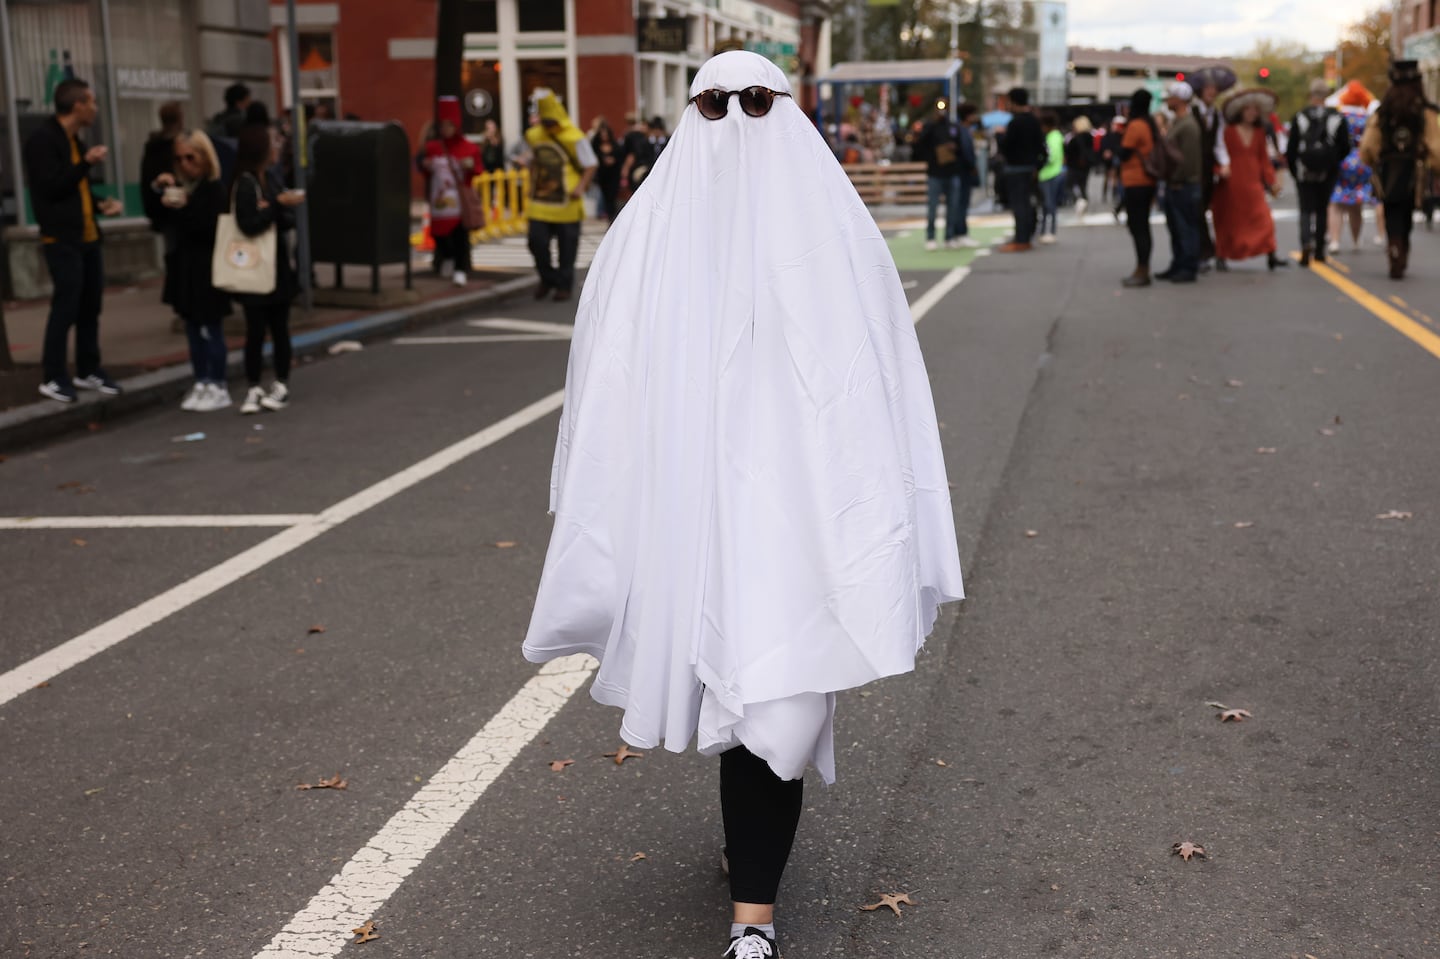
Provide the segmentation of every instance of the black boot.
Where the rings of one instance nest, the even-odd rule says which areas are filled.
[[[1215,270],[1218,272],[1228,272],[1229,268],[1227,262],[1217,256],[1215,260]]]
[[[1302,267],[1309,267],[1311,260],[1311,253],[1309,249],[1306,249],[1302,251],[1299,263]]]
[[[1289,267],[1289,260],[1281,259],[1276,253],[1272,252],[1267,255],[1267,267],[1272,272],[1279,267]]]

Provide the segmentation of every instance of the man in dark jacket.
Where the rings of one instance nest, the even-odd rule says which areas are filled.
[[[34,132],[25,143],[23,154],[31,199],[53,288],[51,308],[44,338],[42,395],[67,404],[77,401],[76,388],[96,390],[107,395],[119,394],[121,388],[101,369],[98,330],[104,279],[97,215],[118,216],[123,206],[114,198],[95,201],[89,182],[91,166],[104,160],[108,152],[105,146],[86,147],[77,134],[93,123],[99,111],[94,94],[86,82],[70,78],[57,85],[53,97],[55,115]],[[68,337],[72,326],[76,331],[76,380],[67,374]]]
[[[1012,118],[1007,125],[1000,147],[1005,163],[1005,194],[1014,216],[1015,238],[999,248],[1001,252],[1023,252],[1031,249],[1031,239],[1036,225],[1033,204],[1033,192],[1039,168],[1043,165],[1045,154],[1044,136],[1038,121],[1030,110],[1028,90],[1018,86],[1009,92],[1008,97]]]
[[[968,239],[966,217],[968,210],[968,177],[974,175],[975,159],[973,142],[967,122],[975,111],[973,106],[965,105],[970,108],[964,120],[950,118],[944,110],[937,110],[917,139],[916,156],[927,164],[927,195],[926,250],[936,250],[939,246],[936,236],[935,222],[942,199],[946,210],[943,238],[946,248],[975,245]]]
[[[1324,102],[1330,92],[1328,84],[1322,78],[1311,82],[1309,105],[1294,116],[1290,127],[1287,149],[1287,164],[1297,187],[1300,211],[1301,266],[1308,266],[1312,259],[1323,263],[1326,253],[1327,210],[1342,164],[1351,148],[1348,126],[1343,116]]]

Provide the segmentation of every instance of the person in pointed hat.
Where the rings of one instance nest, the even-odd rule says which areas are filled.
[[[732,50],[702,65],[670,143],[602,241],[580,294],[551,480],[553,529],[523,654],[534,663],[583,652],[601,660],[590,695],[624,711],[619,733],[629,746],[719,754],[721,807],[732,904],[730,957],[764,959],[775,955],[774,904],[802,810],[802,776],[811,765],[827,783],[835,781],[834,715],[837,692],[911,670],[942,604],[964,595],[950,497],[929,381],[904,290],[884,237],[824,139],[793,98],[785,73],[757,53]]]
[[[598,170],[599,163],[590,141],[572,121],[562,104],[552,91],[536,90],[536,103],[539,121],[526,131],[525,138],[530,149],[529,248],[534,258],[540,281],[535,293],[537,300],[553,292],[555,301],[568,300],[572,294],[584,208],[583,197]],[[551,257],[552,240],[558,248],[558,262]]]
[[[1390,278],[1402,279],[1408,266],[1414,209],[1423,202],[1426,177],[1429,170],[1440,169],[1440,126],[1436,106],[1426,101],[1421,84],[1422,76],[1415,60],[1393,62],[1389,75],[1392,85],[1383,98],[1361,141],[1360,156],[1374,171],[1374,186],[1383,206]]]
[[[431,220],[430,229],[435,241],[435,256],[440,274],[449,273],[456,286],[466,286],[471,262],[470,231],[464,226],[461,190],[472,189],[474,177],[483,172],[479,149],[462,134],[460,104],[456,96],[441,96],[437,102],[437,136],[426,143],[419,163],[421,171],[426,177]]]

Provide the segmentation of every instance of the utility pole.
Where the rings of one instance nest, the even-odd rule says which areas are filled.
[[[437,26],[435,60],[435,101],[442,96],[460,96],[462,92],[462,63],[464,51],[464,0],[438,0]]]
[[[296,4],[295,0],[286,0],[286,21],[290,82],[292,97],[291,115],[292,121],[292,141],[295,188],[304,191],[308,170],[308,132],[304,108],[301,96],[299,51]],[[313,307],[313,300],[308,211],[296,211],[297,271],[303,307],[307,314]]]
[[[865,59],[864,50],[865,8],[866,0],[852,0],[851,6],[853,13],[853,29],[851,49],[851,62],[860,62]]]

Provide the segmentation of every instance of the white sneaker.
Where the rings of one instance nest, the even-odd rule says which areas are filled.
[[[968,235],[964,235],[954,240],[956,247],[973,249],[982,246],[979,242],[975,240]]]
[[[1386,238],[1377,234],[1373,240],[1375,246],[1380,247],[1385,247],[1387,244]]]
[[[960,245],[958,239],[952,238],[944,242],[944,247],[947,249],[958,249]]]
[[[453,274],[452,280],[456,287],[463,287],[467,285],[468,280],[467,275],[464,271],[456,270]]]
[[[1330,240],[1328,247],[1328,253],[1332,255],[1338,255],[1341,250],[1339,240]]]
[[[1049,245],[1057,243],[1059,241],[1055,233],[1047,233],[1040,236],[1038,242],[1042,244]]]
[[[273,385],[269,393],[264,395],[259,401],[264,408],[271,411],[280,411],[286,408],[288,404],[288,388],[285,383],[276,381]]]
[[[934,240],[927,240],[924,246],[927,251],[936,251],[939,247],[938,243]]]
[[[1085,198],[1076,199],[1075,206],[1075,210],[1078,217],[1083,217],[1088,209],[1088,202]]]
[[[182,400],[180,408],[185,411],[197,411],[197,405],[201,397],[204,396],[206,384],[197,381]]]
[[[261,403],[266,394],[263,387],[256,385],[248,389],[244,400],[238,411],[243,415],[258,414],[262,408]]]
[[[226,386],[222,384],[206,384],[201,397],[196,401],[195,412],[208,412],[220,410],[232,405],[232,400]]]

